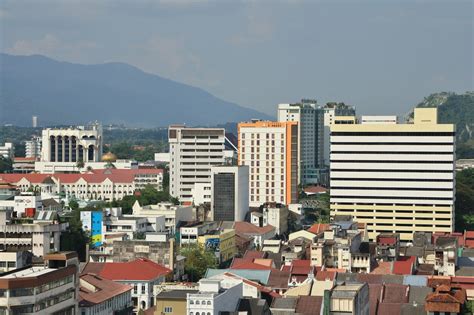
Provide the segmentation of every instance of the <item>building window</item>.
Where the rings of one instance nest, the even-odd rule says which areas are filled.
[[[165,307],[164,310],[165,313],[172,313],[173,311],[172,307]]]
[[[133,293],[136,294],[137,294],[138,291],[137,284],[134,284]]]
[[[142,284],[141,289],[141,294],[145,294],[146,288],[145,284]]]

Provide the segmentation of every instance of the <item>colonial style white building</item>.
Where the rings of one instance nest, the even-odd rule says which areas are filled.
[[[120,169],[101,169],[82,174],[64,174],[60,173],[52,174],[0,174],[0,180],[16,185],[20,191],[25,192],[31,188],[39,191],[45,194],[57,194],[64,193],[66,196],[84,200],[102,200],[109,201],[122,199],[124,196],[133,194],[138,189],[143,189],[147,184],[151,185],[158,190],[162,190],[163,170],[159,169],[132,169],[128,170]]]

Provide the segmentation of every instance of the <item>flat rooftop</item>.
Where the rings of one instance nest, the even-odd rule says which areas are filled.
[[[35,277],[49,273],[58,270],[56,269],[40,266],[35,266],[29,268],[10,273],[9,273],[5,275],[0,275],[0,279],[9,279],[27,277]]]

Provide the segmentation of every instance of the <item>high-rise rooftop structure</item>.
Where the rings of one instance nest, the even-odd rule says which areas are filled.
[[[373,240],[380,233],[399,233],[402,241],[411,240],[413,232],[452,232],[454,227],[455,173],[455,126],[451,124],[438,124],[437,119],[437,108],[415,108],[414,124],[395,124],[396,119],[390,118],[365,117],[363,123],[345,124],[331,124],[331,150],[330,173],[331,197],[330,201],[331,215],[352,215],[359,223],[367,223],[369,238]]]

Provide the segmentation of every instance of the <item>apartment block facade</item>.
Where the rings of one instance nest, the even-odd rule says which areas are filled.
[[[430,232],[452,232],[454,227],[455,175],[455,126],[451,124],[438,124],[437,119],[437,110],[433,108],[416,108],[414,114],[414,124],[376,123],[366,120],[361,124],[331,124],[331,160],[330,164],[331,174],[331,215],[351,215],[359,222],[367,224],[369,239],[374,240],[379,233],[399,233],[401,242],[412,240],[413,232],[419,231]]]
[[[298,198],[299,168],[299,158],[298,129],[299,127],[297,122],[284,122],[255,121],[246,123],[239,123],[238,128],[238,140],[239,152],[238,161],[239,165],[246,165],[250,167],[249,186],[249,202],[250,206],[259,206],[267,202],[273,202],[287,204],[296,203]]]
[[[284,122],[291,121],[298,122],[299,126],[298,140],[300,155],[300,172],[299,176],[301,184],[316,184],[319,182],[318,175],[318,168],[324,167],[324,112],[322,108],[316,104],[316,100],[307,100],[303,99],[301,103],[291,104],[278,104],[278,122]]]
[[[224,164],[224,153],[225,131],[223,128],[187,128],[182,125],[171,125],[168,132],[171,157],[170,160],[170,194],[174,197],[178,198],[183,204],[190,205],[197,199],[203,196],[195,196],[196,185],[203,185],[208,187],[210,193],[211,179],[211,167]]]

